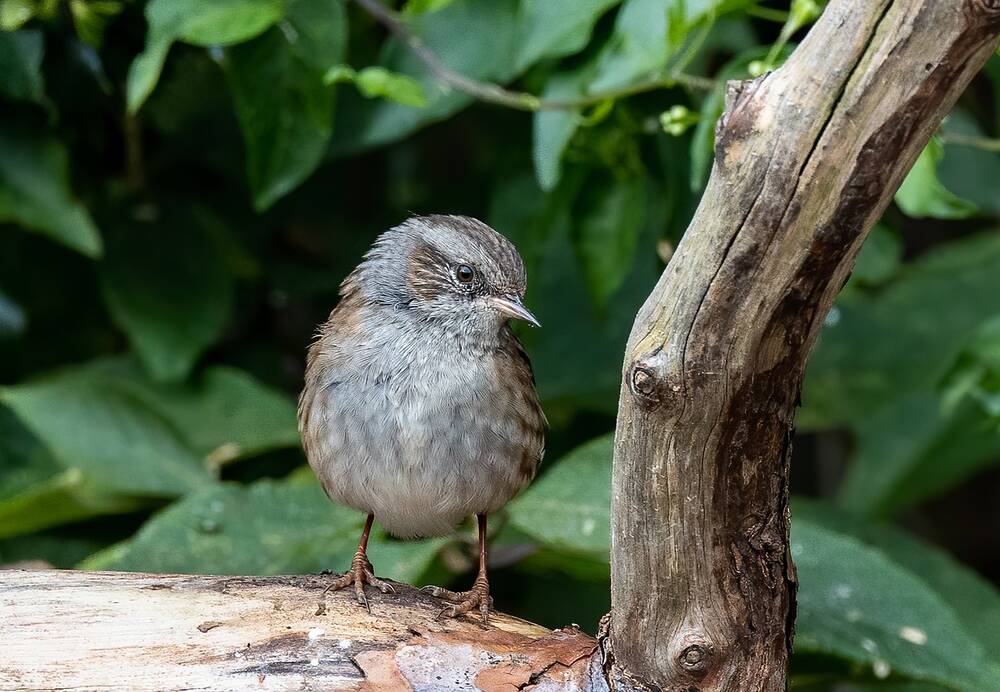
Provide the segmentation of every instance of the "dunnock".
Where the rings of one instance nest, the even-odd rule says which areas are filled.
[[[365,552],[373,520],[398,537],[423,537],[449,534],[466,516],[477,515],[479,533],[479,572],[470,592],[453,592],[437,587],[424,587],[431,593],[452,603],[441,612],[452,617],[478,608],[485,624],[491,605],[486,567],[486,516],[502,507],[533,479],[543,455],[545,418],[538,401],[530,362],[507,321],[512,318],[539,325],[522,303],[526,280],[523,262],[512,244],[486,224],[468,217],[439,215],[412,218],[382,234],[340,288],[341,299],[309,349],[305,383],[298,407],[299,427],[308,460],[330,499],[368,513],[367,520],[350,570],[327,587],[334,590],[353,584],[357,599],[367,606],[364,585],[369,583],[387,594],[393,587],[376,577]]]

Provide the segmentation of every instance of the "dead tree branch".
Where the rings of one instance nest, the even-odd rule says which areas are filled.
[[[612,519],[612,609],[609,640],[611,677],[619,689],[781,691],[793,633],[796,576],[789,550],[788,476],[792,426],[806,360],[834,298],[849,275],[860,245],[945,113],[996,48],[1000,27],[1000,3],[996,0],[833,0],[784,66],[754,81],[730,85],[726,113],[717,126],[715,167],[699,207],[674,256],[634,322],[625,360],[615,448]]]
[[[397,594],[387,597],[373,596],[370,614],[346,591],[321,595],[330,578],[317,576],[271,577],[196,576],[42,570],[0,572],[0,652],[0,689],[261,690],[335,689],[340,690],[411,690],[462,689],[507,690],[539,688],[549,690],[593,689],[590,679],[602,680],[600,667],[591,663],[596,640],[574,628],[552,631],[509,616],[496,615],[486,629],[474,618],[437,620],[441,603],[406,585],[397,585]]]

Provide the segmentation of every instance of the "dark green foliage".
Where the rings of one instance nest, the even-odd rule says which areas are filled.
[[[58,566],[223,573],[315,572],[348,564],[363,517],[330,504],[303,463],[293,410],[309,336],[337,301],[337,286],[378,232],[414,213],[467,213],[488,221],[519,245],[530,277],[527,301],[544,326],[523,332],[551,427],[542,477],[493,521],[497,606],[556,627],[575,620],[591,631],[608,604],[611,448],[623,350],[632,320],[680,238],[708,176],[725,79],[744,79],[781,63],[817,11],[816,2],[758,3],[742,0],[425,0],[395,3],[396,18],[457,75],[506,85],[511,109],[485,103],[435,74],[355,3],[338,0],[150,0],[146,2],[0,0],[0,562],[40,559]],[[986,506],[967,507],[965,497],[996,475],[1000,452],[1000,142],[1000,58],[995,57],[943,125],[867,242],[815,349],[803,393],[792,489],[815,498],[794,503],[793,546],[801,583],[792,686],[805,690],[984,690],[1000,681],[1000,595],[989,581],[944,552],[961,550],[982,570],[999,558]],[[472,549],[471,533],[419,543],[374,536],[371,557],[381,574],[398,579],[466,582]],[[943,547],[881,522],[890,516]]]

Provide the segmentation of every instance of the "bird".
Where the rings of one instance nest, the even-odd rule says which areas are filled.
[[[439,615],[455,617],[478,609],[485,627],[492,605],[487,570],[487,516],[499,510],[535,478],[543,457],[547,422],[539,401],[531,362],[509,323],[514,319],[541,326],[524,303],[527,276],[521,256],[507,238],[476,218],[453,215],[414,216],[379,235],[356,268],[341,282],[338,302],[308,348],[304,387],[298,402],[299,429],[307,460],[329,498],[368,515],[350,569],[331,582],[324,593],[353,585],[357,601],[370,609],[364,586],[391,594],[393,585],[377,577],[367,554],[368,538],[374,521],[390,534],[404,539],[448,535],[468,517],[476,516],[479,545],[478,573],[469,591],[458,592],[431,585],[423,589],[446,603]]]

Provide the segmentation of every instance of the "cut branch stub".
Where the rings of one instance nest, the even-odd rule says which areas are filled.
[[[794,617],[795,574],[788,547],[788,473],[793,417],[808,353],[866,235],[946,111],[996,48],[1000,19],[996,0],[885,0],[877,1],[833,0],[784,66],[755,80],[729,84],[726,113],[718,123],[715,166],[697,213],[670,263],[636,319],[626,354],[615,447],[612,520],[612,614],[608,649],[610,676],[621,688],[783,690]]]
[[[678,374],[673,376],[666,369],[667,364],[660,348],[655,351],[636,359],[627,367],[625,380],[637,404],[647,411],[661,407],[667,410],[681,406],[683,399],[682,379]]]

